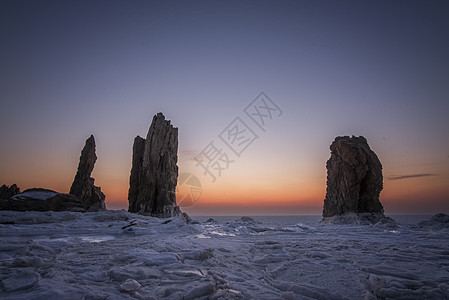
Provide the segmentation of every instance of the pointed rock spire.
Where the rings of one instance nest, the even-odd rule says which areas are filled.
[[[75,177],[70,190],[70,194],[77,196],[82,200],[85,211],[86,210],[92,211],[105,210],[105,195],[101,192],[101,188],[94,185],[94,180],[91,176],[97,157],[95,151],[96,149],[94,136],[92,134],[86,141],[84,148],[82,150],[78,167]]]

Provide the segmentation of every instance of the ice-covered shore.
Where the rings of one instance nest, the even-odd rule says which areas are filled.
[[[22,212],[0,211],[0,261],[1,299],[252,299],[449,299],[449,225],[445,222],[432,227],[431,221],[418,225],[402,225],[393,229],[389,224],[367,225],[341,225],[319,224],[315,226],[296,225],[282,226],[259,223],[249,218],[224,223],[210,222],[186,224],[179,218],[159,219],[132,214],[122,211],[109,211],[94,213],[52,212]]]

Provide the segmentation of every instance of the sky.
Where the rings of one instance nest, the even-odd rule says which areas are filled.
[[[183,198],[191,191],[195,192],[195,203],[185,201],[180,208],[192,215],[244,215],[321,214],[326,186],[326,162],[330,155],[329,146],[337,135],[363,135],[383,164],[384,186],[380,199],[387,214],[429,214],[449,211],[449,3],[445,1],[45,1],[2,0],[0,4],[0,184],[17,184],[21,189],[43,187],[68,193],[76,171],[81,150],[90,134],[95,135],[98,159],[92,177],[106,195],[106,204],[109,209],[126,209],[134,137],[138,135],[145,137],[153,116],[160,111],[179,129],[179,178],[195,178],[178,186]],[[196,161],[215,148],[223,169],[213,177]],[[246,128],[247,136],[232,150],[226,133],[233,128]],[[266,110],[263,127],[247,113],[258,103],[264,103],[272,110]]]

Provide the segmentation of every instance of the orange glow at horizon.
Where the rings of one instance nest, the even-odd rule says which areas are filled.
[[[190,207],[180,208],[192,214],[221,214],[221,211],[238,213],[239,210],[247,213],[256,212],[270,214],[290,213],[295,214],[321,214],[322,207],[325,194],[325,186],[321,180],[316,180],[307,185],[307,189],[299,185],[295,186],[287,184],[256,185],[246,186],[243,182],[230,184],[221,183],[211,184],[203,188],[201,197],[196,205]],[[447,212],[449,189],[444,182],[444,178],[418,178],[407,180],[385,180],[383,190],[380,195],[380,199],[385,209],[385,214],[408,213],[436,213],[442,210]],[[107,196],[107,203],[113,207],[127,207],[127,186],[116,187],[112,189],[105,189]],[[422,208],[423,203],[428,203],[426,207]],[[117,193],[110,193],[113,189]]]
[[[224,212],[248,214],[252,212],[262,214],[280,214],[284,213],[301,214],[321,214],[323,202],[325,195],[326,179],[315,172],[315,176],[307,176],[303,174],[314,174],[312,170],[306,170],[300,174],[283,173],[277,170],[270,173],[252,174],[246,170],[250,169],[242,160],[243,171],[237,168],[227,176],[220,179],[213,183],[203,178],[202,194],[197,204],[191,207],[181,208],[191,214],[205,214],[212,215]],[[389,180],[389,177],[384,175],[384,188],[380,195],[380,199],[385,209],[385,213],[427,213],[448,212],[449,196],[448,175],[444,173],[438,175],[419,178],[413,178],[401,180]],[[106,164],[99,163],[92,175],[96,179],[94,184],[101,187],[106,196],[106,204],[109,209],[127,209],[128,205],[127,195],[129,187],[129,166],[125,164],[119,168],[113,170],[104,168]],[[75,170],[61,168],[51,172],[32,172],[21,174],[10,173],[8,177],[0,178],[3,183],[10,185],[15,183],[23,190],[34,187],[44,187],[60,192],[67,193],[75,175]]]

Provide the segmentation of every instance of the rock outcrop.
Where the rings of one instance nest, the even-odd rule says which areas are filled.
[[[70,194],[74,195],[82,200],[83,208],[87,211],[96,211],[105,210],[105,195],[101,192],[101,188],[94,185],[94,180],[91,176],[97,157],[95,151],[95,140],[92,134],[86,141],[84,148],[82,150],[78,167],[75,177],[70,190]]]
[[[61,193],[52,190],[41,188],[31,188],[33,189],[28,189],[21,193],[15,195],[7,200],[0,200],[0,210],[25,211],[65,211],[84,212],[82,200],[74,195]]]
[[[10,186],[2,185],[0,188],[0,199],[9,199],[15,195],[20,193],[20,188],[15,184],[14,184]]]
[[[15,184],[9,187],[3,185],[0,189],[0,210],[25,211],[71,211],[80,212],[105,210],[105,196],[101,191],[100,187],[94,186],[94,179],[90,176],[97,158],[95,152],[95,141],[92,135],[87,141],[82,151],[78,168],[75,178],[70,190],[70,194],[60,193],[52,190],[41,188],[28,189],[21,193],[19,188]]]
[[[383,207],[379,200],[379,195],[383,187],[382,165],[376,154],[370,148],[365,137],[345,136],[343,137],[337,137],[330,147],[331,155],[326,165],[327,171],[327,182],[326,197],[324,201],[323,217],[329,217],[347,214],[348,213],[373,213],[383,215]]]
[[[146,139],[137,136],[134,140],[132,166],[130,178],[130,186],[128,195],[129,205],[129,212],[145,214],[157,217],[165,217],[181,216],[182,214],[176,203],[175,191],[177,183],[178,173],[177,161],[178,141],[178,129],[172,126],[169,120],[165,120],[163,113],[159,113],[154,116],[147,135]]]

